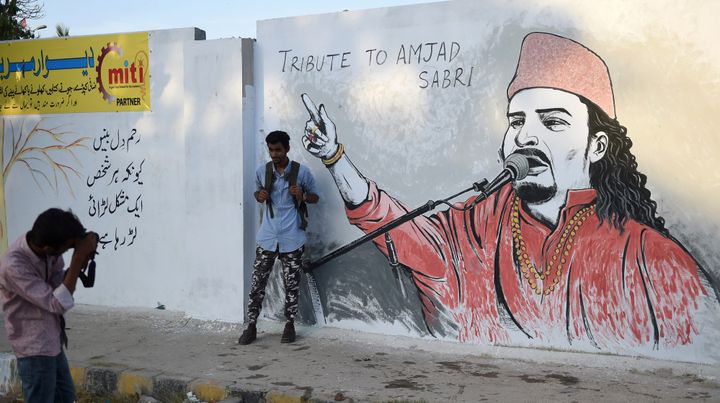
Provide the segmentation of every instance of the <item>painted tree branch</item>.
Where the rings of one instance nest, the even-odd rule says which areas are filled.
[[[82,165],[75,152],[79,148],[89,149],[84,143],[89,137],[78,138],[67,144],[61,137],[72,133],[68,131],[62,131],[60,126],[49,128],[40,128],[42,120],[37,122],[27,134],[23,134],[22,125],[18,136],[12,126],[13,140],[12,154],[2,172],[3,179],[6,179],[15,163],[20,163],[26,166],[37,186],[42,190],[40,183],[37,176],[42,176],[56,193],[59,189],[58,176],[62,177],[70,193],[75,196],[69,176],[71,173],[81,179],[81,174],[73,167],[62,163],[52,156],[52,152],[64,152],[80,165]],[[30,142],[35,136],[44,134],[50,136],[57,144],[42,146],[30,146]],[[53,176],[54,181],[43,171],[33,165],[31,161],[38,161],[48,164]]]

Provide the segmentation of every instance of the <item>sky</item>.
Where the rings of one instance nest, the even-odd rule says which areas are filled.
[[[44,7],[44,17],[37,20],[31,20],[28,24],[31,29],[46,24],[47,28],[36,31],[42,39],[56,37],[56,25],[61,23],[69,28],[70,35],[88,35],[189,27],[197,27],[205,31],[207,39],[238,37],[256,38],[256,21],[284,17],[326,13],[347,10],[355,10],[434,2],[438,0],[258,0],[205,0],[201,1],[167,0],[132,0],[110,1],[74,0],[38,0]]]

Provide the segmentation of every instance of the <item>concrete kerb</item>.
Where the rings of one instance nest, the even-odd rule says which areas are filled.
[[[153,374],[149,372],[125,370],[119,374],[117,386],[117,393],[121,396],[152,396],[154,387],[153,382]]]
[[[193,379],[186,377],[176,377],[165,374],[155,374],[140,370],[132,370],[107,367],[71,367],[71,374],[77,390],[81,393],[102,398],[120,397],[125,398],[138,398],[142,396],[151,396],[163,402],[183,402],[187,397],[188,392],[192,392],[199,400],[206,402],[215,402],[239,400],[243,402],[258,403],[326,402],[335,400],[331,398],[313,398],[311,389],[297,388],[285,390],[263,390],[247,389],[237,385],[224,385],[210,379]],[[15,355],[6,353],[0,353],[0,398],[12,398],[19,397],[21,393],[21,386]]]

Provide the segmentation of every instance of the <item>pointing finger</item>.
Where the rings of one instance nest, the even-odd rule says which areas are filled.
[[[322,119],[319,112],[317,107],[307,94],[303,93],[301,96],[303,102],[313,122],[316,126],[320,126]]]

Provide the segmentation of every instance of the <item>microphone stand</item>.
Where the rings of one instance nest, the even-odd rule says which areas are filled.
[[[413,219],[434,209],[440,204],[447,203],[454,198],[467,192],[473,190],[480,193],[474,204],[480,201],[487,199],[489,195],[485,192],[488,187],[488,181],[485,179],[476,182],[470,187],[439,201],[430,200],[425,204],[387,223],[352,242],[337,249],[313,262],[308,263],[304,268],[305,272],[310,272],[337,257],[342,255],[371,240],[389,232],[391,230]]]

